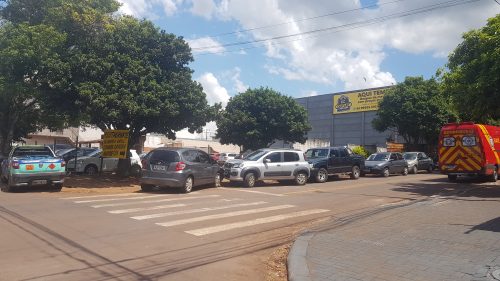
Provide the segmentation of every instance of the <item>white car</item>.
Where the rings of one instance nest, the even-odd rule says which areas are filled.
[[[67,164],[68,169],[72,170],[78,173],[84,173],[90,175],[94,175],[98,173],[102,170],[104,172],[113,172],[117,171],[119,158],[102,158],[102,168],[101,165],[101,150],[96,150],[95,152],[87,156],[77,158],[76,162],[75,164],[75,159],[71,159]],[[140,174],[142,168],[142,164],[139,156],[135,150],[130,150],[130,155],[131,163],[130,174],[136,176]]]
[[[219,161],[225,162],[229,160],[234,160],[235,158],[238,154],[234,153],[221,153],[219,157]]]

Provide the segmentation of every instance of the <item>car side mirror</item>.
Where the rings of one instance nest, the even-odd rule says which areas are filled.
[[[271,160],[266,158],[265,160],[264,158],[264,163],[271,163],[272,161]]]

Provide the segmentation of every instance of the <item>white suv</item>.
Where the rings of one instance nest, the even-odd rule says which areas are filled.
[[[231,181],[242,181],[248,187],[253,187],[256,181],[265,180],[294,180],[297,185],[305,185],[310,175],[309,163],[305,161],[303,153],[299,150],[281,149],[260,149],[248,155],[243,159],[236,159],[227,161],[224,165],[224,176]]]

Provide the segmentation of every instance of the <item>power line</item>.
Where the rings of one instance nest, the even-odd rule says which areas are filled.
[[[192,50],[204,50],[223,47],[227,47],[250,44],[254,43],[258,43],[295,37],[303,35],[307,35],[329,31],[337,32],[336,29],[341,29],[348,30],[362,27],[382,22],[393,19],[400,18],[417,14],[424,13],[440,9],[477,2],[482,0],[453,0],[427,6],[402,12],[400,12],[384,16],[367,20],[330,27],[302,32],[298,33],[285,35],[262,39],[257,39],[253,40],[236,42],[219,45],[206,46],[202,47],[192,48]],[[216,54],[219,52],[208,52],[208,54]],[[302,40],[307,38],[300,38],[296,40]],[[231,52],[229,51],[224,51],[218,53]]]
[[[299,22],[311,20],[321,18],[352,12],[377,7],[384,6],[389,4],[393,4],[399,2],[406,1],[404,0],[396,0],[394,1],[386,2],[375,4],[370,5],[358,8],[329,13],[327,14],[312,17],[304,18],[286,22],[257,27],[229,32],[217,34],[209,37],[214,38],[229,35],[241,33],[262,29],[270,28],[294,23]]]

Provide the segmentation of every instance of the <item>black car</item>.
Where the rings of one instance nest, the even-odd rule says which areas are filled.
[[[398,173],[406,176],[408,173],[408,164],[401,153],[395,152],[386,152],[382,153],[376,153],[371,155],[366,159],[365,163],[365,167],[362,174],[377,174],[382,176],[387,177],[391,174],[395,174]]]
[[[313,179],[317,182],[326,182],[329,175],[342,174],[349,174],[352,179],[358,179],[364,167],[364,157],[354,153],[347,147],[324,147],[320,148],[316,148],[308,149],[305,154],[308,162],[312,165],[311,170],[311,179]]]

